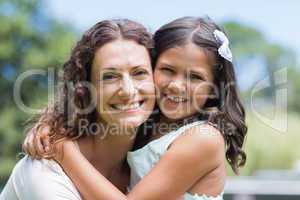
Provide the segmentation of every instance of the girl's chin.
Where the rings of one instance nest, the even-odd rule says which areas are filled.
[[[175,113],[174,112],[174,111],[169,112],[167,111],[162,111],[162,113],[167,119],[171,121],[175,121],[180,120],[184,118],[184,114],[178,113],[179,112]]]
[[[166,119],[167,118],[170,121],[175,121],[182,120],[186,118],[190,117],[196,114],[196,112],[194,113],[177,112],[175,112],[173,111],[175,110],[162,110],[162,113]]]

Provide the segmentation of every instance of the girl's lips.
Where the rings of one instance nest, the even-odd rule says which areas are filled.
[[[167,93],[160,95],[164,98],[162,99],[167,99],[175,103],[180,103],[184,102],[183,103],[188,101],[188,98],[186,96],[171,94],[165,94]]]
[[[163,99],[164,106],[171,107],[171,109],[174,109],[181,105],[186,104],[187,102],[187,100],[182,101],[178,102],[171,99],[165,96]]]
[[[169,100],[177,103],[185,102],[188,100],[186,98],[175,96],[167,96],[166,98]]]

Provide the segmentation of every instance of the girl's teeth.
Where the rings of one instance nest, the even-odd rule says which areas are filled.
[[[186,101],[186,99],[182,97],[180,97],[168,96],[167,98],[170,100],[175,102],[178,103]]]
[[[125,110],[136,109],[141,105],[138,103],[132,103],[134,104],[127,105],[119,104],[115,104],[115,107],[120,110]]]

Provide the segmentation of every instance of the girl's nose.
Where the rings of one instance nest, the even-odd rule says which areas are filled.
[[[180,95],[185,93],[186,92],[186,88],[184,83],[181,82],[183,81],[173,80],[175,81],[171,81],[168,86],[168,88],[170,91],[171,92],[175,94],[180,94]]]

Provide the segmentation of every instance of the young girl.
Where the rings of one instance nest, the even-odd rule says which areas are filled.
[[[236,174],[239,167],[245,164],[246,156],[242,149],[247,130],[244,109],[238,96],[229,42],[223,30],[211,20],[205,18],[185,17],[173,21],[161,27],[154,35],[155,50],[153,60],[155,65],[154,74],[154,81],[156,86],[157,104],[159,108],[158,114],[153,114],[154,122],[150,142],[141,148],[127,153],[127,160],[131,170],[130,190],[127,196],[119,194],[119,199],[156,200],[178,199],[183,196],[185,200],[191,199],[200,200],[218,200],[222,198],[226,176],[225,157]],[[66,156],[56,159],[67,172],[84,197],[88,199],[113,199],[117,196],[113,185],[106,180],[81,154],[73,143],[68,142],[72,144],[63,150]],[[109,190],[114,194],[109,194]]]

